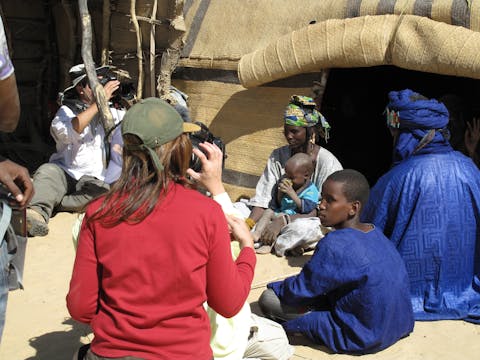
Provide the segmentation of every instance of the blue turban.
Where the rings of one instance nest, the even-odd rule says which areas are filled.
[[[398,138],[394,149],[393,160],[395,164],[405,159],[414,154],[434,153],[451,151],[452,150],[448,141],[449,137],[448,129],[446,129],[449,119],[448,111],[444,104],[434,99],[426,99],[421,95],[409,89],[399,91],[393,91],[388,94],[389,100],[386,111],[387,115],[387,122],[389,126],[400,130]]]

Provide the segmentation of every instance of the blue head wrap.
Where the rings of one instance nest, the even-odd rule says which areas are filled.
[[[389,102],[386,109],[387,119],[387,123],[390,127],[397,128],[400,130],[394,151],[393,160],[395,164],[407,158],[413,154],[435,153],[451,151],[452,150],[448,141],[449,137],[448,129],[446,129],[449,119],[448,111],[444,104],[434,99],[426,99],[421,95],[409,89],[399,91],[393,91],[389,93]]]

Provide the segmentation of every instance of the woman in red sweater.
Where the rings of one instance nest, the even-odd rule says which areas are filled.
[[[170,105],[157,98],[142,100],[127,111],[122,123],[122,133],[124,141],[123,167],[121,177],[106,195],[94,201],[88,206],[82,226],[67,302],[69,313],[76,320],[90,325],[95,335],[85,359],[191,359],[211,359],[209,319],[203,305],[205,301],[222,316],[231,317],[241,309],[249,293],[256,261],[251,234],[243,221],[232,217],[226,220],[220,206],[194,189],[186,176],[193,147],[186,132],[199,130],[196,125],[184,122]],[[242,249],[236,261],[232,262],[228,224]],[[215,196],[224,191],[220,178],[210,189]]]

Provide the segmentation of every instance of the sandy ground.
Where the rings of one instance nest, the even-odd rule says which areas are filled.
[[[71,228],[76,215],[62,213],[51,219],[50,234],[43,238],[30,238],[27,249],[24,279],[25,289],[11,292],[8,305],[6,325],[0,350],[0,360],[70,360],[77,347],[91,339],[88,328],[73,321],[68,314],[65,304],[65,299],[74,258],[74,250],[71,238]],[[460,321],[441,321],[439,322],[417,322],[413,333],[386,350],[376,354],[362,356],[362,359],[405,360],[429,359],[436,360],[480,360],[480,327]],[[249,299],[254,312],[258,312],[257,301],[267,282],[297,273],[305,261],[309,258],[308,254],[301,258],[281,259],[271,255],[259,255],[256,274]],[[292,360],[302,359],[353,358],[352,356],[331,354],[323,347],[313,345],[301,339],[291,339],[296,348]]]

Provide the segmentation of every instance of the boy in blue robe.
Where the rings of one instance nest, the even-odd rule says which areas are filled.
[[[408,277],[404,263],[394,246],[373,224],[359,222],[362,205],[368,200],[369,186],[364,176],[355,170],[348,169],[335,172],[328,177],[322,187],[322,199],[319,205],[319,217],[322,223],[335,229],[324,237],[317,245],[313,256],[298,275],[290,277],[282,281],[270,283],[258,301],[264,314],[268,317],[281,322],[287,333],[301,333],[313,341],[326,346],[335,352],[359,354],[372,353],[384,349],[410,333],[413,329],[414,323],[410,298]]]

